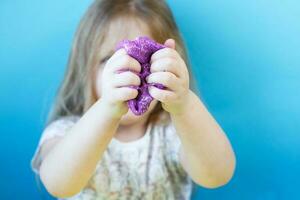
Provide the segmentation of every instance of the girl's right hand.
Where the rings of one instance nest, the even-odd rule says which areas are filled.
[[[138,94],[138,90],[133,87],[139,86],[141,83],[140,77],[137,75],[141,70],[141,66],[138,61],[131,57],[126,53],[125,49],[122,48],[115,52],[108,60],[105,65],[102,73],[101,92],[101,100],[109,105],[107,106],[112,106],[113,111],[117,107],[117,115],[121,116],[127,113],[128,107],[126,101],[136,98]]]

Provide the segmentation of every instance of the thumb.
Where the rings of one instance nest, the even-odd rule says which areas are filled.
[[[175,40],[173,39],[167,39],[164,44],[166,46],[170,48],[175,49]]]

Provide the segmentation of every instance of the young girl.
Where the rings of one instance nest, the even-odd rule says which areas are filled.
[[[104,199],[189,199],[191,194],[192,180],[203,187],[214,188],[226,184],[232,177],[235,167],[235,157],[229,141],[222,130],[195,93],[195,86],[190,72],[183,42],[171,12],[165,2],[161,0],[96,0],[90,7],[81,22],[77,31],[69,59],[67,72],[58,93],[57,98],[31,163],[33,169],[40,177],[47,191],[54,196],[63,199],[81,200]],[[115,51],[116,44],[123,39],[131,40],[139,36],[146,36],[167,46],[153,54],[151,58],[151,73],[147,78],[147,83],[161,83],[169,89],[163,90],[149,86],[149,93],[154,98],[145,114],[135,116],[128,107],[126,102],[137,97],[137,90],[128,86],[141,84],[137,73],[141,71],[141,65],[133,58],[129,56],[123,48]],[[120,70],[126,70],[121,73],[116,72]]]

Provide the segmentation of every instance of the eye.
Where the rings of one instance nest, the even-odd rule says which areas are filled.
[[[104,57],[104,58],[100,60],[100,63],[101,65],[106,63],[107,61],[110,57],[111,56],[108,56]]]

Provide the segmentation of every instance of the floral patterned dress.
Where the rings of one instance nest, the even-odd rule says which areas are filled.
[[[111,141],[103,155],[102,159],[98,163],[93,175],[86,186],[81,192],[74,196],[66,199],[71,200],[102,200],[106,199],[111,200],[135,199],[152,200],[152,199],[159,200],[185,200],[190,199],[193,184],[191,179],[183,168],[179,161],[179,151],[181,142],[172,123],[158,125],[150,122],[147,126],[146,133],[140,138],[131,142],[122,142],[113,137]],[[63,136],[68,129],[72,127],[80,117],[78,116],[68,116],[57,120],[48,125],[43,132],[36,150],[31,162],[32,170],[39,175],[39,168],[41,164],[40,151],[41,144],[49,139],[55,137]]]

